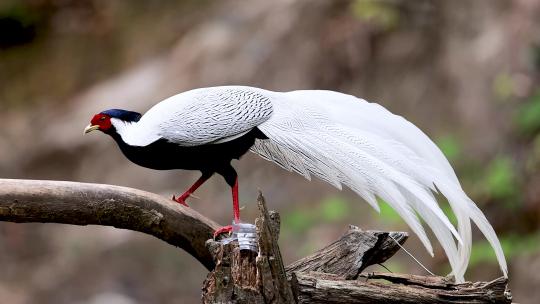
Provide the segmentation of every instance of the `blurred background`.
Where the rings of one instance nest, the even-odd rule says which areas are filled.
[[[463,186],[485,213],[499,234],[509,262],[512,292],[519,303],[538,303],[540,294],[540,140],[540,0],[430,1],[426,0],[252,1],[212,1],[0,0],[0,176],[4,178],[51,179],[105,183],[135,187],[168,196],[181,193],[198,177],[199,172],[177,171],[160,172],[138,167],[125,159],[111,139],[95,132],[83,137],[81,132],[94,114],[108,108],[123,108],[143,112],[166,96],[197,87],[232,84],[250,85],[281,91],[300,89],[329,89],[350,93],[378,103],[414,122],[438,144],[454,166]],[[144,234],[106,227],[0,223],[0,303],[120,303],[198,303],[206,270],[187,253]],[[409,231],[403,221],[384,204],[380,216],[350,191],[339,191],[319,181],[310,182],[250,154],[235,165],[240,175],[240,189],[244,220],[254,220],[257,189],[262,189],[270,207],[282,214],[281,246],[285,260],[291,262],[329,243],[345,232],[349,223],[365,229]],[[202,199],[189,201],[192,208],[224,225],[231,220],[230,192],[223,179],[215,177],[196,193]],[[468,280],[489,280],[501,276],[488,242],[476,233]],[[436,248],[435,259],[429,256],[414,235],[405,245],[431,270],[442,276],[450,269],[440,246]],[[391,271],[426,274],[402,251],[385,264]],[[377,266],[369,271],[386,271]]]

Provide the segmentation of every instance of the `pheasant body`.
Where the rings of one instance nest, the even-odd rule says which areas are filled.
[[[100,130],[112,137],[129,160],[144,167],[160,170],[181,169],[200,170],[203,176],[176,200],[181,204],[201,185],[215,173],[221,174],[232,188],[234,220],[239,222],[238,185],[237,173],[231,165],[231,159],[238,159],[249,150],[289,171],[297,172],[310,180],[313,175],[340,189],[345,186],[354,191],[375,209],[379,210],[377,196],[392,206],[418,236],[428,251],[433,255],[431,244],[418,217],[422,218],[441,244],[449,260],[455,280],[462,283],[471,253],[471,220],[482,231],[494,249],[504,275],[508,275],[506,261],[498,238],[482,212],[463,190],[449,162],[433,142],[419,129],[401,116],[394,115],[381,106],[352,96],[332,91],[310,90],[286,92],[276,92],[244,86],[226,86],[191,90],[171,97],[157,104],[142,116],[138,113],[116,109],[104,111],[94,116],[85,131]],[[434,195],[437,191],[444,194],[457,218],[457,226],[452,225],[439,206]]]

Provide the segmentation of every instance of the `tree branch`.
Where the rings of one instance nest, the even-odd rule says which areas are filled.
[[[489,282],[454,284],[441,277],[392,274],[359,274],[363,269],[371,264],[383,262],[394,254],[407,237],[406,233],[366,231],[353,227],[340,239],[306,258],[299,260],[288,267],[286,275],[277,243],[279,232],[279,215],[266,210],[263,198],[259,197],[260,216],[257,225],[259,252],[238,251],[238,241],[226,244],[209,241],[209,251],[204,244],[210,238],[218,225],[195,211],[158,195],[134,189],[109,185],[68,182],[0,179],[0,221],[23,222],[49,222],[80,225],[92,224],[110,226],[138,231],[152,235],[173,245],[183,248],[211,271],[203,287],[203,298],[206,303],[226,302],[241,303],[357,303],[511,303],[511,295],[507,287],[507,280],[502,278]]]
[[[175,246],[181,247],[198,260],[209,270],[213,269],[215,265],[212,257],[205,246],[205,241],[211,238],[214,231],[219,227],[216,223],[194,211],[159,195],[135,189],[110,185],[54,181],[0,179],[0,221],[5,221],[22,223],[27,222],[44,222],[80,225],[102,225],[138,231],[152,235]]]

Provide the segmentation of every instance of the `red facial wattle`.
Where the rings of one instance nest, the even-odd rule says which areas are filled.
[[[92,118],[91,123],[91,125],[94,126],[99,126],[99,130],[104,131],[105,131],[109,130],[112,126],[111,120],[110,116],[109,116],[105,114],[97,114]]]

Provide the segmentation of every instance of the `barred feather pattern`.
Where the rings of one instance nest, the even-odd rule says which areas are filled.
[[[126,143],[136,146],[145,146],[160,138],[164,138],[181,146],[194,146],[221,142],[238,137],[265,121],[272,115],[273,108],[270,99],[258,89],[253,88],[229,86],[197,89],[181,93],[164,100],[148,110],[136,124],[129,125],[127,130],[119,130],[119,134]]]

